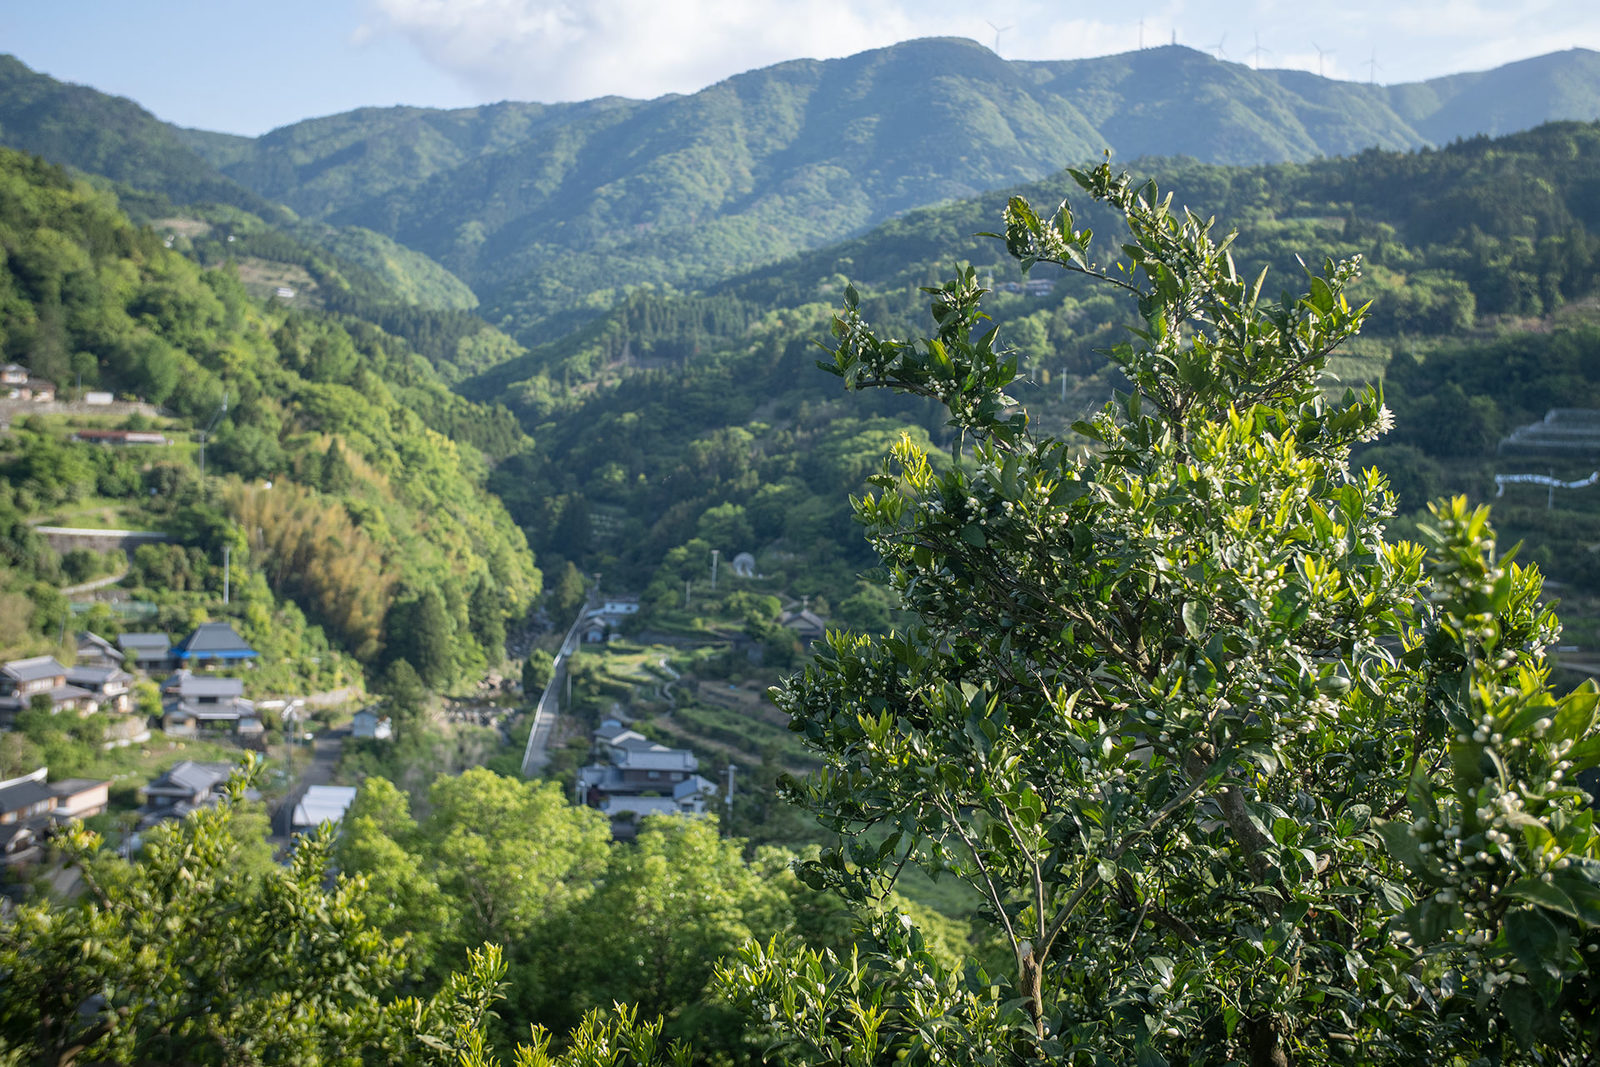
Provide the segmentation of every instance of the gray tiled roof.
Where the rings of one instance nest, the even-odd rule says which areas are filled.
[[[164,654],[170,647],[170,638],[165,633],[147,632],[136,632],[119,635],[118,645],[124,650],[148,656]]]
[[[170,639],[167,634],[159,632],[125,632],[118,637],[118,644],[123,648],[153,648],[170,646]]]
[[[45,784],[35,781],[24,781],[0,790],[0,812],[18,811],[43,801],[50,801],[55,796]]]
[[[673,797],[680,800],[704,792],[716,792],[717,785],[699,774],[694,774],[674,786]]]
[[[132,682],[133,676],[115,667],[74,667],[67,670],[66,677],[69,684],[97,689],[115,682]]]
[[[190,700],[208,698],[216,699],[237,698],[243,693],[243,680],[233,678],[196,675],[186,670],[180,670],[169,677],[162,685],[162,692],[169,695],[176,694],[181,698]]]
[[[229,653],[247,654],[254,655],[254,651],[237,633],[228,622],[203,623],[178,646],[180,653],[188,657],[203,657]]]
[[[20,683],[25,683],[64,674],[66,669],[52,656],[47,655],[7,662],[0,670]]]
[[[201,763],[194,761],[186,760],[177,764],[159,779],[151,783],[146,792],[161,795],[177,795],[193,796],[215,787],[225,781],[233,771],[233,764],[224,762]]]
[[[106,639],[90,631],[81,631],[76,635],[80,649],[86,645],[92,646],[102,654],[120,662],[125,658],[123,652]]]
[[[621,752],[616,762],[618,766],[625,769],[662,770],[697,770],[698,762],[693,753],[686,750],[672,749],[659,746],[655,748],[639,750],[632,749]]]

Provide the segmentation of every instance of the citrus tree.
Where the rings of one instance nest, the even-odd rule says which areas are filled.
[[[222,804],[152,830],[134,863],[101,850],[99,836],[74,824],[57,843],[82,874],[83,894],[73,903],[26,903],[0,922],[0,1063],[364,1064],[454,1064],[471,1049],[480,1049],[505,968],[498,945],[486,945],[426,998],[398,995],[409,953],[405,939],[386,937],[365,919],[366,879],[328,875],[332,827],[299,839],[289,864],[261,870],[246,862],[250,828],[237,825],[244,793],[259,773],[260,761],[252,755],[229,783]]]
[[[1009,961],[999,974],[942,969],[893,915],[872,925],[859,953],[847,960],[780,941],[751,947],[722,973],[724,988],[756,1010],[795,1062],[1251,1063],[1580,1062],[1600,1047],[1596,955],[1600,945],[1600,840],[1575,774],[1600,759],[1592,686],[1557,700],[1548,690],[1543,652],[1557,634],[1535,571],[1498,557],[1484,514],[1459,501],[1439,506],[1424,546],[1384,538],[1395,501],[1381,473],[1349,468],[1351,445],[1383,433],[1390,419],[1376,390],[1330,392],[1326,357],[1360,328],[1365,311],[1345,297],[1360,263],[1328,262],[1297,292],[1276,296],[1238,271],[1212,224],[1103,166],[1074,178],[1126,220],[1127,237],[1102,261],[1066,202],[1048,219],[1013,198],[1000,236],[1025,270],[1049,264],[1125,293],[1134,326],[1110,354],[1126,389],[1068,440],[1038,434],[1008,394],[1017,369],[979,308],[984,292],[971,269],[931,293],[936,335],[908,342],[874,333],[850,290],[827,366],[851,388],[889,387],[938,399],[963,443],[964,460],[938,468],[907,438],[855,508],[913,625],[883,637],[832,634],[814,664],[776,695],[824,769],[786,788],[845,842],[801,874],[863,903],[882,897],[908,864],[973,885]]]

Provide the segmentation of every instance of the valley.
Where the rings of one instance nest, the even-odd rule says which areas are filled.
[[[215,1036],[59,1022],[55,1049],[125,1036],[107,1063],[266,1043],[256,1061],[336,1062],[337,1019],[386,1062],[461,1061],[549,1026],[564,1064],[606,1025],[657,1064],[649,1018],[706,1064],[756,1064],[781,1032],[796,1063],[835,1062],[867,1046],[861,990],[896,989],[886,1048],[943,1063],[930,1049],[1049,1048],[1040,968],[1093,1047],[1145,1065],[1156,1046],[1242,1061],[1243,1008],[1132,1038],[1094,983],[1136,983],[1139,1011],[1216,988],[1274,990],[1276,1011],[1325,1052],[1394,1038],[1394,1063],[1444,1032],[1496,1057],[1516,1039],[1578,1049],[1591,1033],[1590,988],[1600,852],[1583,783],[1600,760],[1588,688],[1600,657],[1600,434],[1600,55],[1580,49],[1420,84],[1379,86],[1248,67],[1176,45],[1080,61],[1007,61],[972,41],[930,37],[831,61],[791,61],[668,98],[351,110],[249,137],[168,126],[135,103],[0,61],[0,742],[0,797],[15,795],[1,842],[0,977],[55,988],[85,1020],[95,973],[68,959],[115,899],[129,947],[147,910],[189,927],[175,955],[125,953],[173,1005],[225,930],[218,968],[328,999],[278,1036],[239,1038],[282,1007],[229,977]],[[1506,993],[1493,1041],[1431,1018],[1385,954],[1433,942],[1436,957],[1546,983],[1548,1015]],[[1515,892],[1427,856],[1512,795],[1538,828],[1501,842]],[[338,827],[287,829],[306,785],[345,787]],[[1313,1010],[1345,974],[1383,996],[1337,1025]],[[240,925],[233,893],[264,894],[289,915],[282,927]],[[1099,952],[1098,920],[1134,946],[1135,979]],[[33,1017],[0,994],[0,1063]],[[1216,960],[1276,960],[1288,943],[1318,945],[1264,978]],[[183,659],[200,634],[226,631],[231,658]],[[329,951],[291,976],[278,937]],[[66,816],[85,784],[107,787],[101,810]],[[1082,942],[1052,956],[1047,912]],[[1472,999],[1434,974],[1439,1003]],[[45,939],[55,914],[88,925]]]

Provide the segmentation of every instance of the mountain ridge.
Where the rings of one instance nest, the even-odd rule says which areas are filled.
[[[1032,180],[1110,149],[1119,158],[1184,155],[1205,162],[1241,165],[1428,146],[1526,121],[1600,116],[1600,54],[1577,50],[1439,81],[1384,87],[1336,81],[1297,71],[1257,71],[1179,45],[1083,60],[1009,61],[964,38],[924,38],[833,60],[794,60],[735,75],[695,93],[640,101],[612,98],[562,105],[500,103],[483,108],[345,113],[275,130],[221,171],[261,194],[328,221],[371,228],[427,253],[469,282],[492,318],[533,340],[560,309],[614,299],[617,288],[656,283],[689,287],[863,230],[907,210]],[[1486,107],[1507,77],[1544,109]],[[1493,117],[1490,130],[1472,124],[1479,113]]]
[[[732,76],[695,93],[640,100],[612,97],[562,104],[503,102],[464,109],[366,108],[291,124],[254,139],[169,127],[140,112],[172,152],[150,163],[148,179],[180,193],[198,189],[285,205],[305,220],[368,229],[427,255],[472,287],[487,318],[531,345],[563,333],[642,286],[690,289],[856,234],[909,210],[1032,181],[1110,150],[1117,159],[1187,156],[1203,162],[1246,165],[1422,147],[1547,119],[1600,117],[1600,54],[1576,48],[1484,71],[1395,86],[1362,85],[1289,70],[1253,70],[1177,44],[1079,60],[1006,60],[970,39],[924,38],[831,60],[792,60]],[[106,166],[104,150],[73,153],[63,139],[19,138],[0,82],[0,139],[90,171]],[[58,113],[67,90],[33,87],[37,107],[59,109],[33,125],[71,127],[72,115]]]

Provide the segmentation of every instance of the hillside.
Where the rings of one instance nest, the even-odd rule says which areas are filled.
[[[535,326],[633,284],[699,286],[724,274],[845,235],[913,208],[1034,179],[1108,148],[1117,156],[1182,155],[1213,163],[1248,164],[1350,154],[1369,147],[1407,148],[1548,119],[1600,116],[1600,57],[1579,50],[1441,84],[1379,88],[1283,71],[1256,71],[1177,46],[1076,62],[1008,62],[970,41],[930,39],[825,62],[797,61],[743,74],[695,94],[643,102],[610,100],[554,108],[516,104],[449,112],[361,111],[300,124],[259,138],[247,159],[236,146],[214,157],[227,175],[304,213],[382,231],[439,259],[474,286],[492,321],[506,321],[528,341],[548,334]],[[1488,109],[1490,127],[1475,122],[1482,101],[1515,91],[1528,104]]]
[[[167,156],[112,176],[184,199],[170,174],[188,174],[288,205],[305,218],[374,231],[427,254],[472,286],[487,319],[532,344],[566,332],[637,286],[700,288],[733,273],[848,236],[909,210],[1039,178],[1109,148],[1118,158],[1184,155],[1203,162],[1243,165],[1351,154],[1370,147],[1401,149],[1523,128],[1550,119],[1600,116],[1600,55],[1579,49],[1484,72],[1389,88],[1335,81],[1293,71],[1257,71],[1176,45],[1087,60],[1043,62],[1005,61],[972,41],[926,38],[831,61],[796,60],[739,75],[694,94],[643,101],[609,98],[559,105],[512,103],[448,111],[415,108],[365,109],[299,123],[254,139],[169,128],[151,141]],[[66,130],[99,123],[110,104],[66,106],[85,91],[33,75],[25,94],[30,122]],[[83,149],[111,135],[95,129],[86,137],[12,141],[93,173],[106,173],[105,151]],[[140,112],[130,129],[156,121]]]
[[[186,143],[182,132],[162,122],[133,101],[56,80],[33,71],[11,55],[0,55],[0,143],[141,189],[155,192],[179,204],[202,202],[226,204],[282,220],[288,216],[264,198],[217,171],[199,152]]]
[[[491,479],[539,550],[649,579],[670,550],[696,538],[727,553],[751,548],[772,570],[801,570],[833,599],[858,594],[852,575],[862,566],[842,497],[859,488],[895,427],[909,425],[943,443],[948,432],[931,409],[901,399],[842,395],[837,382],[814,369],[816,347],[848,280],[862,292],[864,314],[878,327],[903,337],[926,321],[925,297],[917,290],[968,259],[993,288],[1020,288],[1021,278],[997,241],[973,236],[998,226],[1006,192],[907,213],[859,237],[730,280],[699,297],[638,294],[588,328],[460,383],[464,395],[504,400],[538,439],[538,453],[510,460]],[[1300,275],[1299,261],[1361,254],[1367,271],[1357,295],[1376,301],[1368,329],[1335,365],[1347,380],[1378,377],[1396,352],[1424,360],[1439,347],[1507,343],[1548,328],[1548,316],[1600,295],[1600,124],[1560,123],[1500,139],[1479,138],[1436,150],[1245,168],[1156,159],[1139,164],[1176,195],[1242,230],[1233,254],[1248,275],[1269,267],[1268,292]],[[1128,310],[1065,279],[1046,292],[996,292],[987,305],[1025,374],[1016,391],[1036,419],[1059,429],[1106,399],[1113,387],[1098,352],[1118,340]],[[1062,175],[1019,189],[1043,209],[1072,193],[1071,179]],[[1077,221],[1115,240],[1104,219],[1091,210]],[[1479,481],[1432,481],[1484,495]],[[1494,435],[1473,454],[1492,459]],[[1408,490],[1403,505],[1416,508],[1423,498]]]
[[[59,588],[70,577],[32,535],[28,520],[58,518],[71,524],[82,510],[166,532],[175,542],[134,561],[132,580],[166,593],[220,589],[217,567],[224,546],[231,548],[237,610],[247,634],[272,648],[285,624],[270,617],[274,597],[294,602],[324,640],[373,671],[404,658],[434,687],[501,659],[506,620],[521,618],[541,585],[523,535],[483,487],[490,461],[528,448],[506,411],[466,402],[446,389],[427,361],[399,339],[355,318],[251,300],[230,260],[206,270],[121,214],[115,200],[34,157],[0,150],[0,356],[67,388],[102,389],[162,406],[174,444],[137,457],[70,440],[74,415],[22,415],[1,448],[0,594],[20,593],[45,608],[32,614],[38,638],[58,619]],[[195,431],[210,427],[205,470],[196,470]],[[186,609],[216,610],[215,600],[204,596]],[[107,569],[83,560],[77,569]]]

